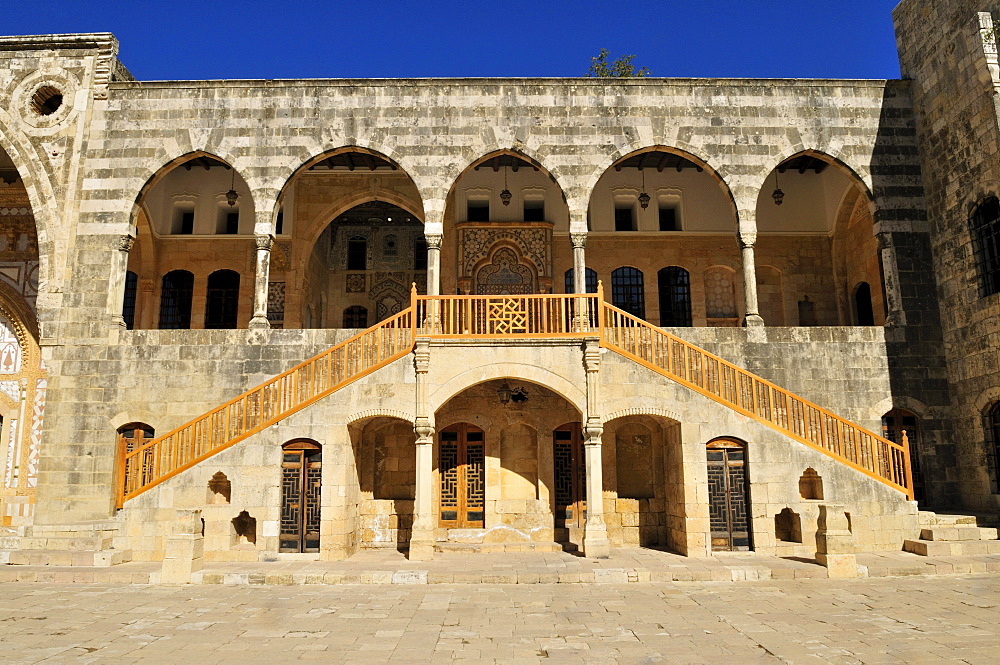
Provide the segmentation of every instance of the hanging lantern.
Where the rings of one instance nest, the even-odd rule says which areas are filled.
[[[235,170],[230,166],[231,174],[231,186],[230,190],[226,194],[226,198],[227,202],[230,207],[235,206],[239,196],[234,187],[235,183]]]
[[[645,183],[644,170],[640,165],[639,169],[642,174],[642,193],[638,196],[638,200],[642,209],[647,209],[649,205],[651,198],[645,190]]]
[[[775,171],[775,189],[771,195],[774,201],[775,205],[779,206],[782,205],[785,194],[778,186],[778,168]]]
[[[500,403],[506,405],[510,400],[513,392],[506,380],[504,380],[497,392]]]
[[[512,194],[507,187],[507,168],[505,165],[504,178],[504,188],[500,194],[500,198],[504,206],[508,206],[510,203],[512,198]]]

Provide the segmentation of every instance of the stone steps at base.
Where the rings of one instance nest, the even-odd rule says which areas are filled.
[[[903,546],[904,551],[923,556],[960,556],[1000,554],[1000,540],[937,541],[923,540],[905,540]]]
[[[80,567],[108,567],[130,562],[132,557],[131,550],[25,550],[0,550],[0,564],[14,565]]]
[[[930,511],[919,511],[918,516],[919,525],[923,528],[926,527],[943,526],[966,525],[978,525],[977,516],[970,514],[951,514],[937,513]]]
[[[939,526],[922,528],[920,532],[920,539],[931,541],[968,541],[997,540],[999,531],[995,528],[966,525],[958,526]]]
[[[73,551],[97,551],[108,550],[112,548],[113,538],[106,536],[87,536],[61,537],[40,536],[32,535],[21,538],[18,548],[26,550]]]
[[[505,553],[528,552],[563,552],[563,547],[557,543],[534,542],[518,543],[473,543],[440,541],[435,544],[435,552],[464,553]]]

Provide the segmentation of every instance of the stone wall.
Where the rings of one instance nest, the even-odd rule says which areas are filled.
[[[1000,133],[995,103],[1000,84],[992,19],[1000,16],[1000,4],[992,0],[903,0],[894,13],[903,76],[913,79],[912,91],[933,249],[933,265],[937,280],[950,391],[953,402],[950,441],[937,446],[943,475],[963,505],[978,510],[996,510],[1000,505],[1000,495],[991,492],[981,416],[982,409],[1000,396],[1000,366],[996,355],[1000,294],[981,297],[968,220],[973,205],[985,196],[1000,194]],[[914,257],[923,269],[926,251],[922,246]]]

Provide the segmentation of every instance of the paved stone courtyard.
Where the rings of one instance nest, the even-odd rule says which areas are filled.
[[[0,640],[5,665],[93,663],[103,665],[210,663],[222,665],[277,664],[311,660],[332,663],[490,663],[514,665],[541,663],[811,664],[934,663],[994,664],[1000,661],[1000,575],[968,575],[850,580],[783,580],[739,584],[704,582],[616,585],[506,585],[364,586],[129,586],[8,583],[0,585]]]

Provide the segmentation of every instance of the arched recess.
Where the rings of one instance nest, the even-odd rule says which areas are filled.
[[[666,266],[677,266],[690,274],[690,292],[696,296],[690,325],[721,325],[704,317],[701,305],[705,286],[703,281],[705,268],[712,265],[741,265],[741,254],[737,243],[738,219],[733,194],[720,174],[701,158],[687,151],[665,146],[650,146],[622,156],[605,169],[590,193],[588,212],[587,264],[604,276],[622,264],[630,264],[651,278]],[[661,311],[660,298],[650,298],[643,317],[657,325],[662,320],[675,320],[670,312]]]
[[[58,199],[45,172],[37,167],[43,161],[31,155],[33,149],[20,143],[9,130],[6,114],[0,108],[0,209],[6,209],[7,213],[4,217],[5,226],[16,217],[30,217],[31,225],[23,231],[33,238],[33,256],[15,260],[33,262],[31,269],[25,276],[31,291],[19,289],[27,298],[33,309],[39,288],[45,289],[50,280],[50,265],[57,255],[63,251],[64,240],[54,233],[50,207],[45,202],[54,202]]]
[[[781,270],[785,284],[785,310],[789,315],[799,303],[807,303],[807,311],[800,318],[799,325],[854,325],[854,287],[863,281],[871,285],[875,325],[884,325],[886,318],[881,256],[875,234],[874,205],[869,188],[857,172],[835,157],[818,150],[804,150],[782,158],[764,179],[758,194],[756,211],[757,239],[755,250],[757,264],[772,264]],[[766,324],[774,325],[764,316]]]
[[[375,548],[393,548],[404,549],[408,546],[412,524],[416,477],[415,436],[412,422],[400,418],[385,416],[375,416],[352,423],[350,429],[357,481],[357,521],[356,530],[359,546],[364,549]],[[347,492],[353,492],[355,487],[349,486]]]
[[[476,265],[473,271],[471,292],[476,295],[511,295],[536,293],[540,279],[536,266],[522,255],[516,244],[500,241],[492,246],[490,254]]]
[[[752,549],[752,526],[749,491],[750,485],[747,466],[747,446],[745,441],[729,437],[722,437],[709,441],[706,446],[708,482],[709,526],[711,534],[711,547],[713,551],[743,551]]]
[[[0,282],[0,482],[0,525],[20,525],[29,523],[32,517],[37,479],[47,380],[37,341],[37,326],[33,311],[21,295],[6,283]]]
[[[535,287],[539,292],[552,292],[553,275],[572,267],[572,250],[569,237],[569,210],[563,190],[549,171],[540,163],[525,153],[512,150],[499,150],[480,157],[467,166],[454,180],[447,196],[443,223],[441,293],[470,293],[475,291],[475,269],[502,244],[513,246],[538,275]]]
[[[27,184],[22,178],[21,173],[9,155],[0,148],[0,281],[32,310],[31,318],[33,323],[42,268],[36,217]]]
[[[137,195],[131,219],[136,241],[121,246],[129,252],[123,272],[112,276],[112,290],[119,292],[125,318],[124,306],[131,303],[134,329],[157,328],[161,307],[163,276],[172,271],[183,270],[197,276],[192,286],[191,328],[203,328],[205,323],[208,294],[208,275],[220,270],[232,271],[239,276],[239,301],[252,302],[255,278],[255,253],[252,239],[256,215],[256,205],[250,188],[240,173],[220,157],[200,151],[186,154],[171,161],[150,177]],[[245,327],[251,315],[251,308],[247,306],[234,327]],[[128,272],[136,275],[134,291],[126,294]]]
[[[381,153],[357,146],[346,146],[311,157],[290,176],[279,193],[276,218],[281,224],[271,251],[272,260],[268,291],[283,294],[269,299],[269,320],[287,328],[310,327],[341,327],[347,308],[363,307],[369,311],[369,324],[407,306],[411,283],[416,283],[420,292],[426,292],[426,259],[416,260],[415,251],[425,252],[422,199],[412,178],[393,160]],[[350,241],[364,241],[364,261],[349,260]],[[308,322],[306,312],[313,312]]]

